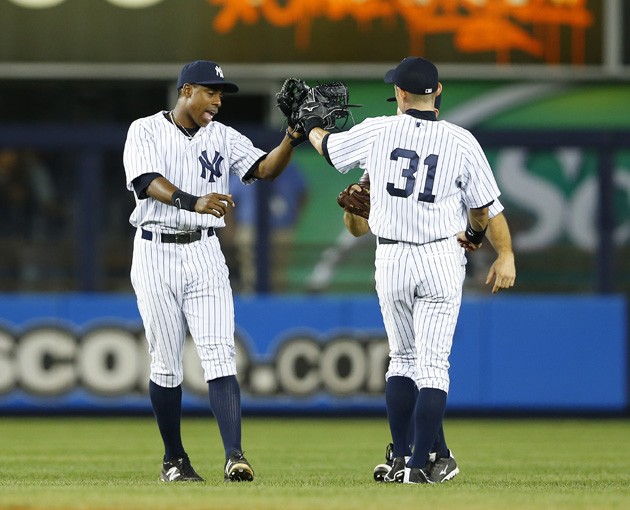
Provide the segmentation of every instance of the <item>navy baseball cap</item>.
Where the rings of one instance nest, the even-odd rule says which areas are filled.
[[[185,83],[204,85],[208,86],[213,85],[221,85],[224,92],[238,92],[239,88],[235,83],[225,82],[222,68],[214,62],[203,60],[198,60],[187,64],[183,67],[180,73],[177,84],[178,89],[182,87]]]
[[[397,67],[388,71],[385,75],[384,82],[394,84],[404,90],[413,94],[424,95],[435,93],[438,89],[438,71],[435,65],[429,61],[420,57],[407,57],[400,62]],[[395,101],[395,98],[389,98],[388,101]]]

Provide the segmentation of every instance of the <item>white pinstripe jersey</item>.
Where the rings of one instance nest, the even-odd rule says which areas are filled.
[[[492,218],[504,211],[504,207],[500,200],[497,197],[488,208],[488,217]],[[465,230],[467,222],[467,211],[465,206],[462,202],[461,212],[462,216],[462,222],[460,230],[461,231]],[[365,170],[360,180],[360,181],[366,178],[369,180],[369,173]]]
[[[229,194],[229,172],[235,173],[241,178],[267,153],[255,147],[249,139],[234,129],[215,121],[201,127],[191,140],[165,118],[163,111],[134,121],[129,129],[123,155],[128,190],[133,191],[132,181],[140,175],[154,172],[158,173],[184,192],[199,196],[214,193]],[[226,226],[223,219],[210,214],[201,214],[176,208],[153,199],[139,200],[136,195],[136,206],[130,217],[130,223],[136,227],[146,227],[150,230],[163,232],[195,230],[201,228]],[[251,178],[247,183],[255,182]]]
[[[453,236],[461,231],[462,202],[469,208],[482,207],[496,199],[500,193],[486,157],[478,142],[470,132],[446,121],[424,120],[413,115],[422,116],[429,112],[418,112],[414,110],[402,115],[369,118],[345,132],[329,134],[324,145],[325,154],[330,163],[343,174],[357,166],[368,171],[370,178],[370,195],[371,209],[369,219],[370,229],[376,236],[419,244]]]

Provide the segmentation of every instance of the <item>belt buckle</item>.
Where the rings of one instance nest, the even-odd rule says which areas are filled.
[[[181,232],[173,234],[175,235],[175,243],[178,244],[187,244],[191,242],[191,236],[192,232]]]

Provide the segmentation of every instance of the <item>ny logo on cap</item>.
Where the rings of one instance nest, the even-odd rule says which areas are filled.
[[[223,72],[220,66],[216,65],[215,68],[216,75],[222,78],[224,78]]]

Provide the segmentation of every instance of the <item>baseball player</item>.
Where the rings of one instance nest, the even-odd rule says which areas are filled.
[[[488,208],[500,194],[489,164],[479,144],[470,132],[445,121],[438,122],[434,110],[434,100],[442,91],[437,69],[430,61],[416,57],[407,57],[385,74],[384,82],[393,84],[397,105],[403,114],[366,119],[346,132],[331,133],[323,129],[322,108],[315,104],[305,103],[300,107],[300,121],[312,145],[334,167],[343,174],[358,166],[369,173],[371,209],[368,224],[377,239],[375,263],[376,288],[390,346],[390,363],[387,375],[386,403],[393,440],[393,465],[385,479],[413,484],[436,483],[431,476],[429,455],[442,423],[449,386],[449,355],[460,306],[465,270],[465,254],[460,243],[473,250],[482,244],[488,224]],[[410,415],[415,417],[413,452],[408,460],[407,431]],[[467,208],[467,228],[461,232],[461,201]],[[418,387],[418,395],[415,403],[406,397]]]
[[[493,283],[492,292],[496,293],[503,288],[510,288],[514,284],[516,272],[509,228],[503,212],[503,206],[498,199],[489,206],[489,218],[487,236],[498,256],[489,269],[486,280],[486,284]],[[429,473],[436,483],[442,483],[451,480],[459,473],[459,468],[451,451],[447,446],[442,425],[439,430],[431,451]],[[369,213],[369,193],[367,207],[359,201],[355,201],[351,204],[340,202],[340,205],[345,206],[344,217],[344,223],[349,232],[356,237],[362,236],[368,232],[369,226],[366,217]],[[373,471],[374,479],[379,482],[383,482],[391,470],[393,463],[393,443],[387,445],[385,457],[387,462],[376,465]],[[406,444],[408,447],[405,456],[410,458],[413,441],[413,420],[409,414],[407,427],[408,433]],[[418,395],[414,384],[408,383],[406,387],[410,388],[407,399],[414,403]],[[438,95],[434,103],[434,112],[438,118],[442,95]],[[369,174],[365,171],[358,184],[369,185]],[[462,202],[462,223],[461,228],[465,228],[467,211]],[[411,332],[412,327],[406,329]],[[397,114],[402,114],[398,109]]]
[[[228,190],[229,172],[236,174],[244,184],[249,184],[258,179],[274,179],[288,164],[292,151],[288,133],[276,148],[267,153],[255,147],[250,140],[235,130],[214,120],[222,104],[223,94],[238,92],[238,86],[225,80],[222,68],[214,62],[201,60],[185,64],[177,81],[178,97],[175,108],[133,121],[129,129],[123,155],[127,188],[135,194],[136,206],[129,220],[136,230],[131,271],[131,278],[145,330],[151,357],[149,392],[152,406],[165,449],[160,479],[165,482],[188,481],[204,481],[193,468],[181,440],[182,357],[187,328],[196,346],[208,385],[210,405],[217,422],[225,451],[224,479],[230,481],[252,481],[255,473],[244,456],[241,445],[241,410],[240,389],[236,376],[233,301],[228,272],[215,230],[224,226],[224,216],[228,208],[236,206]]]

